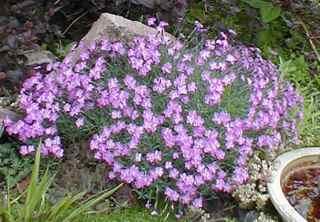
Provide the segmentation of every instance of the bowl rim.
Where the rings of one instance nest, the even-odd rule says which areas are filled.
[[[289,164],[299,159],[310,156],[320,156],[320,147],[306,147],[292,150],[284,153],[280,155],[275,159],[273,163],[273,167],[270,181],[267,184],[268,191],[272,202],[275,207],[284,220],[290,222],[306,222],[308,221],[293,208],[290,204],[286,198],[282,190],[281,182],[281,178],[284,171]]]

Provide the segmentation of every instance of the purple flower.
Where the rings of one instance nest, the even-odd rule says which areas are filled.
[[[148,25],[151,26],[155,26],[155,24],[157,20],[155,17],[150,17],[147,22]]]
[[[172,71],[172,64],[170,63],[165,63],[161,68],[162,72],[168,74],[170,74]]]
[[[178,191],[177,193],[175,190],[174,190],[168,187],[165,189],[165,194],[168,198],[169,200],[174,201],[178,201],[179,197]]]
[[[202,24],[198,21],[195,21],[194,23],[195,27],[195,31],[201,33],[206,31],[206,30]]]
[[[200,197],[195,199],[194,199],[192,203],[192,205],[196,208],[202,208],[203,204],[203,200],[202,197]]]
[[[170,170],[169,173],[169,177],[174,178],[172,179],[176,179],[179,175],[179,171],[176,169],[174,168]]]
[[[231,119],[231,118],[229,114],[225,112],[218,112],[220,113],[215,113],[213,119],[212,119],[215,123],[223,125],[225,125],[232,120]]]
[[[154,83],[153,90],[161,94],[162,93],[168,88],[172,85],[171,81],[161,77],[154,79]]]
[[[276,149],[289,142],[297,142],[298,136],[297,125],[302,118],[302,108],[303,100],[292,86],[280,78],[277,67],[269,61],[263,59],[258,50],[247,46],[233,43],[232,32],[222,33],[218,39],[210,40],[193,48],[181,41],[173,41],[163,32],[168,23],[160,22],[155,35],[135,37],[127,43],[102,39],[87,46],[82,42],[79,47],[80,53],[78,61],[69,55],[63,61],[48,65],[46,70],[37,69],[36,74],[25,81],[20,92],[19,108],[25,116],[16,121],[8,118],[4,121],[6,133],[19,138],[23,144],[19,151],[23,156],[34,152],[33,143],[41,139],[43,143],[41,149],[41,154],[61,158],[64,152],[62,144],[67,144],[58,124],[63,117],[72,120],[77,127],[88,129],[92,133],[97,129],[102,129],[90,136],[89,147],[95,158],[108,166],[110,179],[120,180],[138,189],[151,189],[160,184],[159,188],[171,201],[200,208],[203,204],[203,191],[231,192],[241,184],[245,184],[250,178],[248,171],[248,163],[256,150],[267,150]],[[203,33],[204,27],[197,21],[194,30]],[[152,26],[156,26],[156,18],[150,18],[147,22]],[[234,112],[230,112],[241,103],[245,105]],[[225,160],[234,159],[226,165]]]
[[[238,185],[240,185],[244,183],[249,177],[247,170],[243,168],[236,168],[234,172],[234,178],[233,176],[234,182]]]
[[[76,120],[76,126],[79,128],[83,126],[84,124],[84,118],[80,118]]]
[[[152,153],[147,153],[146,158],[148,162],[153,163],[159,163],[162,159],[162,153],[160,151],[156,151]]]
[[[29,154],[35,151],[35,150],[34,146],[30,145],[24,145],[22,146],[21,146],[19,151],[21,155],[22,155],[24,156]]]

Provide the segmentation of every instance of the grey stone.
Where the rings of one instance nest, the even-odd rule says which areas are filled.
[[[145,25],[137,21],[129,20],[123,17],[107,13],[103,13],[98,20],[94,23],[89,32],[85,35],[81,41],[88,46],[92,43],[99,39],[107,39],[111,40],[116,41],[128,42],[137,36],[146,36],[151,34],[155,34],[157,31],[153,28]],[[80,49],[76,48],[69,54],[74,62],[79,58]],[[175,37],[168,33],[165,33],[166,36],[175,41]]]
[[[16,49],[18,45],[17,37],[16,36],[12,34],[13,35],[8,35],[7,38],[6,42],[8,46],[12,49]]]
[[[120,40],[127,41],[132,39],[136,36],[146,36],[150,34],[154,34],[157,32],[156,29],[152,28],[141,23],[137,21],[132,21],[119,16],[107,13],[103,13],[98,20],[94,23],[92,27],[86,36],[81,40],[85,42],[90,42],[94,41],[98,39],[105,38],[115,40]],[[173,39],[175,38],[171,35],[167,33],[164,35],[168,36]]]
[[[2,107],[0,107],[0,120],[1,122],[7,118],[11,119],[9,120],[17,121],[20,117],[20,115],[15,112]]]
[[[24,53],[24,55],[27,59],[25,65],[31,66],[36,65],[44,64],[47,63],[51,63],[55,61],[56,61],[57,58],[49,51],[43,50],[34,50]]]
[[[12,82],[13,83],[19,83],[20,81],[23,77],[23,73],[22,69],[18,68],[15,70],[9,70],[7,73],[7,74],[6,78]]]
[[[20,119],[21,117],[20,115],[12,111],[2,107],[0,107],[0,129],[3,128],[4,122],[5,119],[8,118],[13,121],[16,121]]]
[[[10,17],[8,18],[7,19],[8,23],[7,24],[9,28],[17,28],[22,25],[20,24],[19,20],[14,17]]]
[[[2,52],[6,52],[10,50],[10,47],[7,45],[3,45],[5,46],[0,47],[0,54]]]
[[[0,16],[0,25],[3,25],[8,23],[8,17],[4,16]]]
[[[243,219],[243,222],[254,222],[258,217],[258,215],[256,211],[249,211],[245,216]]]
[[[0,97],[0,107],[6,107],[10,105],[10,101],[11,102],[9,97]]]

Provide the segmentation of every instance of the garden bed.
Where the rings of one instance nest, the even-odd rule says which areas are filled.
[[[191,33],[195,19],[199,21],[209,30],[204,35],[215,39],[221,31],[232,29],[237,32],[236,42],[259,47],[264,58],[271,60],[278,65],[282,78],[290,81],[304,98],[304,118],[299,127],[299,145],[314,146],[320,145],[319,137],[320,131],[320,82],[319,71],[320,67],[319,44],[320,31],[316,21],[320,21],[320,4],[315,1],[295,2],[274,1],[272,5],[255,4],[250,1],[238,1],[232,0],[221,3],[210,1],[190,1],[186,9],[184,1],[178,1],[170,11],[167,7],[155,7],[136,5],[127,1],[113,1],[109,3],[102,1],[29,1],[20,2],[7,0],[0,10],[1,14],[0,25],[1,30],[6,30],[0,37],[1,42],[0,83],[2,100],[0,107],[17,111],[16,98],[24,80],[35,74],[34,68],[40,64],[27,65],[29,57],[27,55],[30,50],[48,51],[58,60],[62,60],[67,54],[72,46],[84,36],[103,11],[108,11],[135,20],[146,21],[148,17],[156,15],[163,19],[184,14],[184,19],[176,23],[174,19],[168,20],[171,25],[167,31],[180,38],[182,33]],[[49,199],[56,201],[67,193],[87,190],[92,194],[118,184],[113,181],[106,181],[106,174],[111,170],[94,158],[93,153],[88,151],[88,141],[95,131],[94,127],[79,130],[67,119],[60,121],[65,149],[65,157],[61,160],[48,159],[42,164],[44,169],[49,165],[52,172],[58,173]],[[269,213],[277,219],[277,215],[270,202],[264,203],[268,199],[264,181],[271,161],[275,156],[268,156],[263,152],[257,152],[250,162],[249,167],[252,181],[233,195],[210,194],[204,211],[183,211],[185,220],[200,221],[208,213],[218,221],[266,221],[272,217],[264,215]],[[159,206],[155,205],[154,199],[148,203],[146,193],[141,193],[131,186],[127,186],[115,195],[115,199],[99,207],[112,209],[110,217],[105,215],[89,216],[91,220],[101,221],[108,220],[121,221],[126,220],[123,216],[137,214],[145,217],[145,221],[160,221],[166,217],[165,209],[167,201],[160,197]],[[27,186],[32,164],[32,158],[21,157],[18,152],[21,142],[5,131],[1,138],[0,165],[0,184],[4,190],[6,176],[13,190],[18,193]],[[237,99],[224,103],[221,107],[228,109],[232,115],[241,115],[241,110],[246,110],[246,104]],[[267,15],[262,13],[264,7],[269,7],[271,12]],[[176,211],[169,217],[174,221],[175,215],[183,212]],[[230,90],[230,98],[239,92]],[[99,113],[88,113],[96,117],[100,118]],[[145,205],[151,205],[148,210],[143,209]],[[42,72],[46,70],[46,65],[42,65]],[[148,214],[156,214],[162,217],[152,216]],[[265,213],[259,216],[259,212]],[[138,218],[131,221],[139,221]]]

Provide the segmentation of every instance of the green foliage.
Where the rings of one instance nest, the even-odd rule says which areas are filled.
[[[80,128],[82,129],[77,128],[75,124],[75,120],[69,117],[65,116],[61,116],[58,121],[58,125],[59,131],[63,138],[65,143],[72,144],[76,144],[80,141],[85,141],[89,139],[92,135],[100,131],[104,125],[106,125],[110,124],[111,120],[104,117],[108,114],[108,110],[100,109],[92,109],[90,110],[89,110],[85,113],[83,113],[86,118],[86,122],[85,127]]]
[[[1,138],[4,132],[4,128],[3,124],[0,124],[0,138]]]
[[[78,221],[76,219],[79,215],[87,213],[90,208],[104,199],[110,196],[122,186],[122,184],[110,190],[99,193],[87,199],[85,197],[86,191],[73,196],[69,195],[56,203],[52,204],[47,201],[47,193],[53,181],[54,177],[50,177],[48,169],[41,178],[39,177],[40,165],[40,148],[38,148],[35,157],[35,162],[32,171],[30,182],[25,192],[24,192],[16,198],[12,200],[10,195],[9,190],[3,202],[0,206],[0,221],[3,222],[64,222]]]
[[[309,71],[309,67],[307,62],[305,60],[304,56],[298,56],[292,55],[290,60],[284,61],[284,59],[280,58],[280,70],[283,75],[283,77],[289,80],[298,86],[306,86],[311,83],[312,84],[313,84],[315,88],[318,88],[320,85],[317,85],[316,79],[312,77]]]
[[[320,76],[312,76],[309,71],[309,67],[303,56],[297,57],[295,59],[293,55],[293,58],[286,61],[280,58],[280,70],[284,78],[289,79],[295,86],[300,92],[300,93],[304,98],[304,118],[302,122],[299,127],[301,140],[304,146],[320,146],[320,137],[319,139],[320,131]]]
[[[198,20],[209,26],[218,21],[228,28],[234,29],[238,34],[240,41],[254,44],[262,50],[264,56],[279,64],[283,78],[290,80],[299,91],[304,98],[304,119],[300,125],[300,135],[303,145],[308,146],[320,145],[320,110],[320,80],[319,69],[315,71],[315,64],[312,64],[305,60],[304,56],[296,56],[302,54],[307,55],[313,52],[304,33],[297,29],[300,26],[289,26],[296,23],[296,16],[293,12],[287,11],[281,11],[279,7],[272,5],[271,1],[255,0],[239,0],[237,4],[238,9],[235,13],[225,16],[230,8],[227,3],[219,3],[219,10],[214,9],[210,12],[206,11],[203,3],[194,3],[188,12],[187,17],[189,22],[193,23],[194,20]],[[248,11],[256,10],[259,14],[256,18],[254,13],[245,13]],[[209,29],[209,35],[216,34],[215,30]],[[263,25],[256,24],[255,21],[262,22]],[[230,110],[235,110],[231,107],[227,106]],[[279,63],[279,56],[282,58]]]
[[[236,117],[234,118],[241,117],[241,118],[245,117],[248,112],[250,106],[249,102],[250,98],[249,99],[250,93],[249,88],[243,82],[243,81],[238,79],[234,84],[232,87],[229,87],[225,90],[220,108],[225,111],[231,114],[231,116]]]
[[[262,22],[267,23],[269,23],[278,18],[281,14],[281,8],[277,6],[275,6],[270,2],[259,0],[243,0],[241,1],[245,2],[254,8],[259,9],[261,17]]]
[[[263,22],[268,23],[276,19],[280,16],[281,12],[281,9],[278,7],[276,7],[272,5],[268,6],[264,8],[260,8],[261,17]]]
[[[120,209],[113,212],[109,214],[89,215],[79,218],[78,222],[170,222],[177,221],[175,218],[162,216],[157,215],[153,216],[150,213],[150,211],[144,208],[135,207],[135,208]]]
[[[295,14],[287,10],[281,10],[278,6],[274,5],[268,0],[237,0],[232,3],[225,1],[221,2],[215,1],[206,1],[210,3],[204,3],[204,1],[192,2],[186,15],[187,19],[186,19],[190,26],[197,20],[209,28],[208,36],[215,37],[221,28],[231,29],[237,32],[237,38],[242,42],[252,44],[261,49],[264,56],[274,62],[278,62],[278,57],[280,56],[289,60],[291,54],[300,54],[302,50],[306,53],[313,52],[305,35],[305,33],[301,32],[301,27],[294,25],[298,23]]]
[[[225,222],[236,222],[239,221],[234,218],[227,218],[226,217]]]
[[[63,59],[67,54],[70,50],[75,44],[76,43],[65,40],[59,40],[59,42],[56,42],[52,44],[46,45],[48,44],[43,44],[42,47],[43,48],[50,51],[56,56],[61,59]]]
[[[3,143],[5,144],[0,144],[0,178],[3,178],[3,181],[6,181],[9,187],[13,186],[31,172],[32,160],[28,158],[22,157],[21,156],[18,152],[18,144],[14,143]],[[5,184],[0,184],[0,186],[5,186]]]

